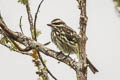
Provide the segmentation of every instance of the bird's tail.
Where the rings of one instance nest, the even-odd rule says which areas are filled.
[[[97,72],[99,72],[97,68],[92,64],[88,58],[86,58],[87,64],[89,64],[89,67],[91,71],[95,74]]]
[[[95,74],[97,72],[99,72],[97,68],[93,65],[87,57],[86,58],[87,64],[88,64],[91,71]],[[80,47],[79,49],[80,42],[76,51],[79,51],[75,53],[78,53],[76,54],[78,59],[80,60],[82,57],[82,55],[80,53]]]

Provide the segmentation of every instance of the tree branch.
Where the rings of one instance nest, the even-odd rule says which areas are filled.
[[[79,75],[79,77],[77,77],[77,80],[87,80],[87,69],[88,65],[89,67],[92,71],[94,73],[98,72],[98,71],[94,66],[93,64],[92,66],[92,64],[88,59],[86,56],[86,40],[87,42],[86,30],[88,18],[86,14],[86,0],[77,0],[79,9],[80,9],[80,18],[79,22],[80,20],[79,24],[80,28],[79,26],[80,30],[80,36],[81,38],[80,45],[81,43],[80,48],[80,54],[83,58],[82,63],[82,71],[81,72],[77,72],[77,75]]]
[[[30,24],[30,28],[31,34],[33,39],[35,39],[35,37],[33,33],[34,33],[34,29],[33,20],[30,8],[29,3],[29,2],[30,1],[26,0],[27,1],[26,8],[28,16],[29,24]]]
[[[37,9],[37,11],[35,15],[35,19],[33,24],[33,19],[31,14],[31,11],[30,11],[29,1],[27,0],[27,5],[26,5],[26,9],[28,14],[29,25],[30,24],[30,30],[31,30],[32,39],[34,39],[35,41],[37,41],[37,38],[36,38],[36,21],[37,21],[37,17],[39,10],[40,9],[41,5],[43,3],[44,0],[41,1]],[[45,69],[42,70],[44,74],[44,76],[46,76],[46,79],[48,80],[48,75],[47,75],[45,70],[47,70],[48,73],[51,75],[51,77],[53,77],[54,79],[57,80],[55,77],[52,75],[52,73],[48,70],[48,68],[45,66],[45,64],[43,64],[44,63],[42,58],[38,50],[34,50],[35,51],[35,53],[33,52],[34,55],[38,55],[38,57],[41,61],[40,61],[42,63]],[[37,63],[39,60],[38,59],[35,60]],[[38,64],[38,69],[40,69]],[[34,25],[33,25],[34,24]],[[44,73],[45,72],[45,73]]]
[[[80,28],[80,32],[81,40],[80,45],[81,43],[80,48],[80,53],[83,58],[82,63],[82,72],[80,72],[81,74],[80,76],[78,72],[78,75],[81,77],[76,80],[87,80],[87,68],[86,64],[87,66],[86,57],[86,40],[87,42],[86,31],[87,22],[86,9],[86,0],[77,0],[78,2],[79,8],[81,12],[80,13],[80,23],[79,21]],[[84,79],[79,79],[82,78]]]
[[[32,49],[36,49],[41,52],[48,56],[49,56],[62,62],[66,64],[76,71],[77,72],[79,72],[80,68],[78,64],[79,63],[75,61],[70,57],[66,57],[68,56],[64,55],[64,53],[59,54],[59,52],[57,52],[46,47],[40,43],[35,41],[35,40],[32,39],[28,37],[21,33],[12,31],[13,30],[8,29],[8,28],[5,24],[4,26],[4,22],[3,24],[1,20],[0,21],[0,26],[2,29],[3,30],[9,35],[7,36],[14,36],[12,37],[11,38],[20,43],[27,47],[30,47]]]

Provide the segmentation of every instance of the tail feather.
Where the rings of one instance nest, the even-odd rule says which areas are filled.
[[[94,74],[97,72],[99,72],[97,68],[92,64],[88,58],[86,58],[87,64],[89,64],[89,67]]]

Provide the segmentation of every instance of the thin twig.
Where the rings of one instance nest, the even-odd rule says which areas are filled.
[[[36,26],[37,16],[41,6],[44,1],[45,0],[42,0],[39,5],[35,14],[34,25],[34,33],[35,39],[37,42],[36,33]],[[37,53],[40,55],[38,55],[43,65],[46,69],[49,74],[50,74],[53,79],[57,80],[52,74],[47,67],[44,62],[39,52]],[[49,42],[48,42],[44,44],[45,46],[51,43]]]
[[[39,5],[37,11],[35,15],[34,26],[33,24],[33,20],[30,9],[29,2],[30,1],[27,1],[26,10],[27,8],[28,17],[30,25],[30,27],[32,38],[33,39],[36,41],[37,41],[36,36],[36,23],[37,17],[40,7],[44,0],[42,0]],[[46,66],[46,69],[51,76],[56,80],[56,79],[47,68]],[[37,53],[41,61],[42,57],[41,58],[39,53]],[[43,61],[40,62],[45,63]],[[38,52],[37,49],[36,51]],[[43,65],[45,68],[44,64]]]
[[[20,18],[19,26],[22,33],[24,34],[22,29],[22,25],[21,20],[22,22],[22,15]]]
[[[43,65],[47,71],[54,80],[56,80],[58,79],[54,76],[52,74],[47,67],[44,62],[41,55],[40,54],[38,50],[39,56],[39,57]]]
[[[46,46],[50,44],[52,42],[48,41],[50,42],[44,43],[44,46]]]
[[[5,23],[1,14],[1,11],[0,14],[0,19],[6,26],[6,23]]]
[[[34,32],[35,40],[37,40],[36,37],[36,26],[37,16],[40,8],[44,0],[42,0],[39,5],[35,14],[34,25]]]

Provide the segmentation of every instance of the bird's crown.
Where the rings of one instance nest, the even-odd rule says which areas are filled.
[[[64,25],[66,23],[64,21],[58,18],[56,19],[54,19],[51,23],[55,25],[62,25],[60,24]]]

